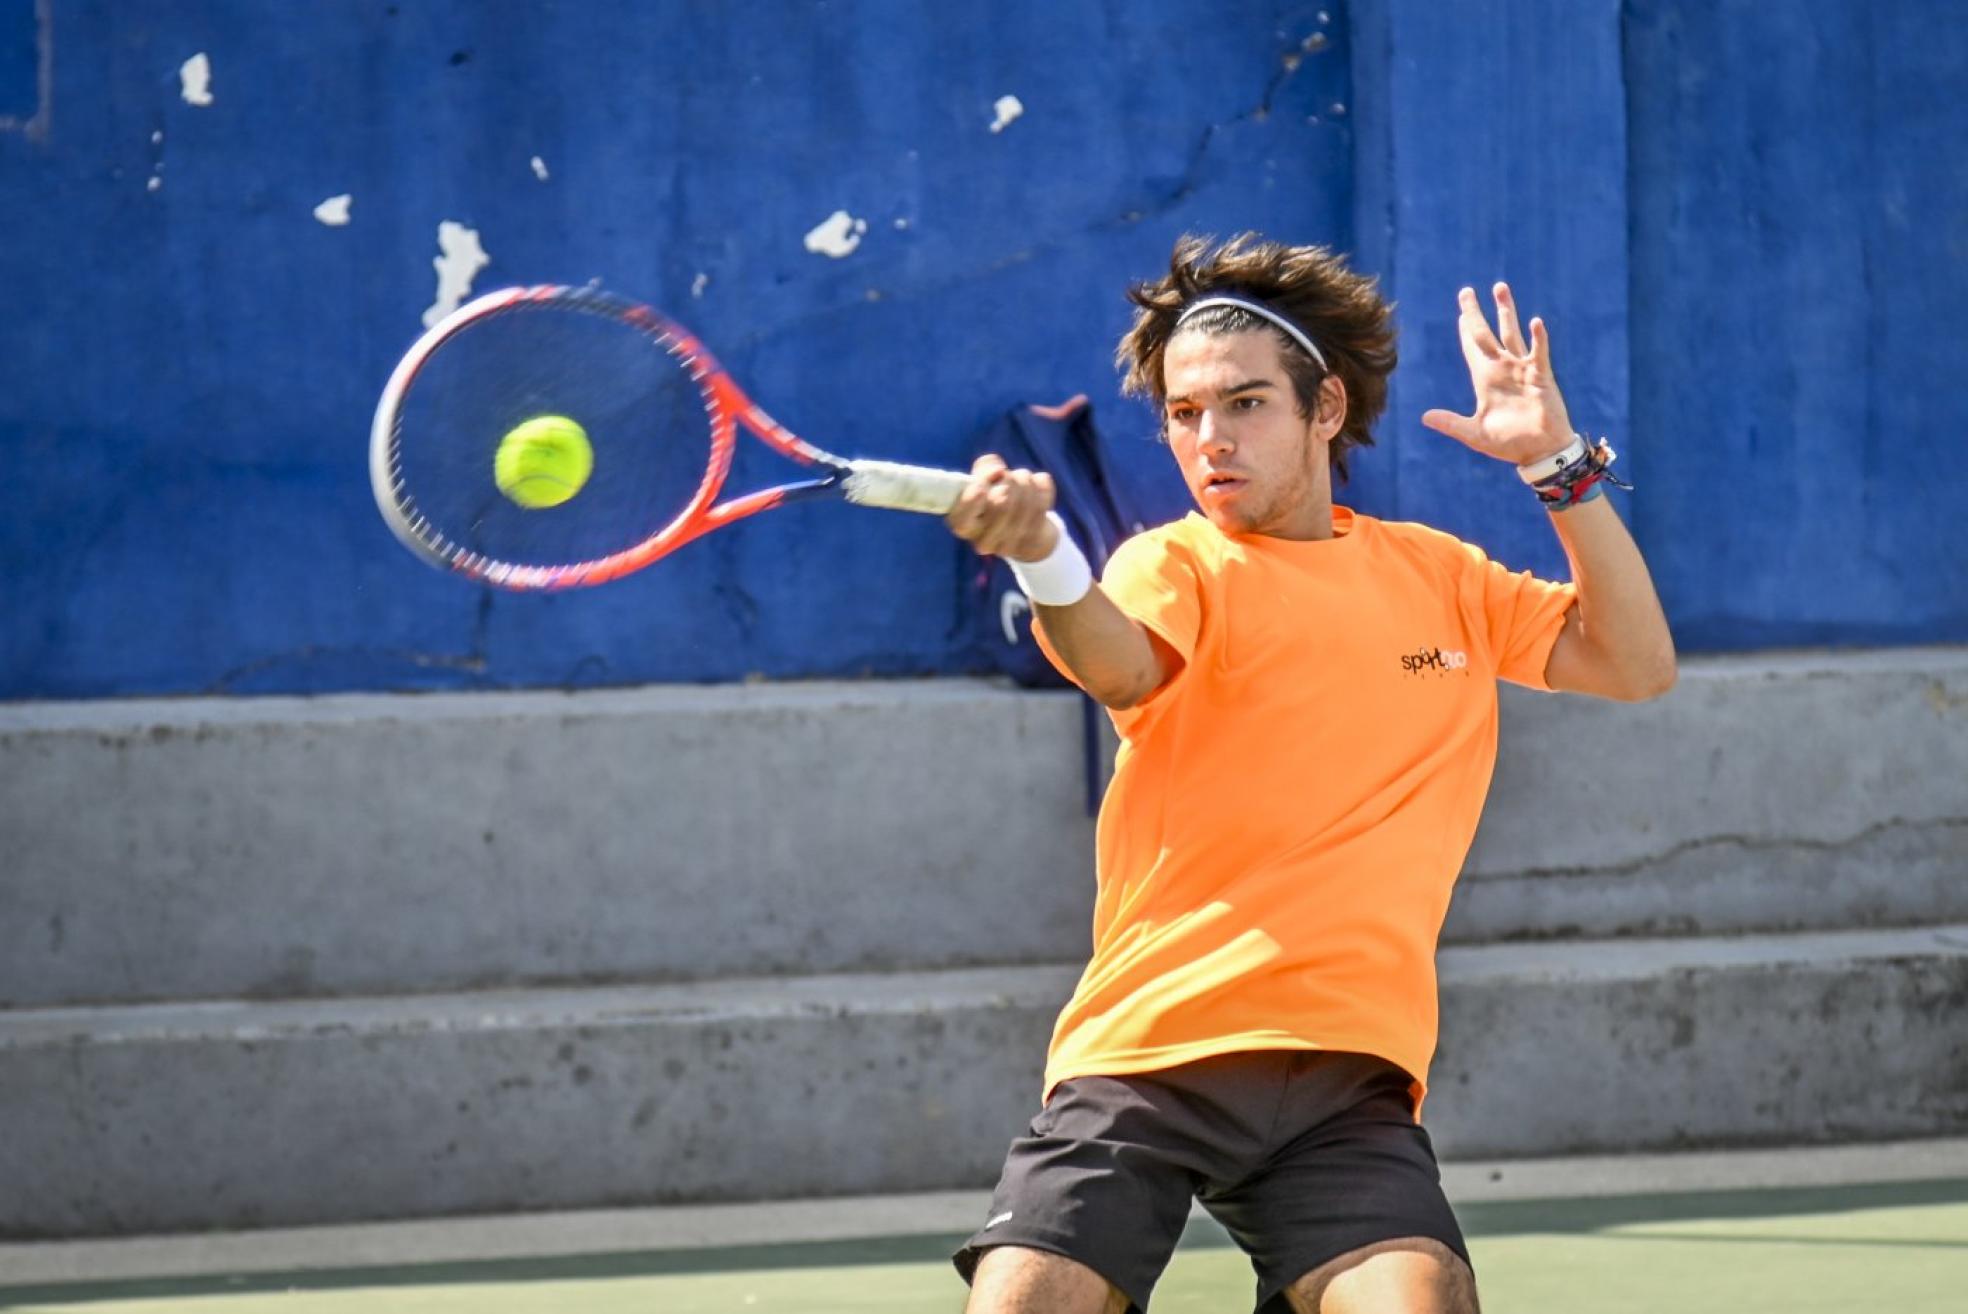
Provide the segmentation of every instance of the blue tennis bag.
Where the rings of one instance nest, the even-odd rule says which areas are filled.
[[[1157,441],[1140,439],[1109,441],[1095,428],[1092,407],[1083,395],[1056,406],[1022,405],[1008,410],[978,436],[971,457],[995,452],[1011,466],[1050,473],[1056,489],[1055,508],[1099,578],[1118,545],[1143,530],[1177,519],[1194,507],[1171,453]],[[1031,607],[1008,566],[999,557],[976,557],[966,588],[973,644],[987,666],[1030,688],[1073,687],[1048,661],[1033,635]],[[1097,810],[1102,781],[1097,705],[1085,700],[1088,809]]]

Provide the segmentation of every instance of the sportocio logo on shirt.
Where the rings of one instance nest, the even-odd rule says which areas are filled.
[[[1439,677],[1455,673],[1468,674],[1468,657],[1466,652],[1435,647],[1419,649],[1415,652],[1402,655],[1399,659],[1405,674],[1418,677],[1432,675]]]

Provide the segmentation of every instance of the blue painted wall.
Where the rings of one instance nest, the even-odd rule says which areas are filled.
[[[984,9],[914,3],[648,4],[446,0],[270,6],[253,0],[64,0],[51,6],[52,111],[45,135],[0,132],[1,274],[14,309],[0,354],[0,436],[10,470],[36,472],[1,525],[0,697],[450,687],[937,672],[969,662],[957,632],[958,545],[932,520],[830,507],[789,509],[718,536],[620,585],[547,598],[481,594],[416,563],[387,536],[369,500],[363,454],[374,395],[435,297],[439,221],[470,224],[492,258],[475,287],[596,278],[678,312],[777,417],[838,450],[950,464],[989,418],[1011,404],[1091,391],[1114,432],[1146,434],[1150,420],[1113,402],[1112,344],[1127,321],[1122,284],[1159,268],[1179,231],[1247,226],[1343,245],[1350,239],[1344,26],[1316,5],[1245,1],[1200,24],[1184,0],[1112,6],[1010,0]],[[801,238],[838,208],[868,222],[860,249],[840,260],[807,252]],[[198,51],[210,57],[212,105],[182,98],[179,65]],[[316,222],[314,206],[344,192],[354,199],[345,228]],[[34,28],[32,4],[0,4],[11,42]],[[1010,93],[1026,112],[993,134],[994,101]]]
[[[1637,0],[1629,6],[1626,65],[1631,113],[1634,425],[1670,455],[1648,466],[1649,496],[1635,501],[1636,521],[1657,563],[1665,600],[1682,641],[1699,647],[1968,640],[1967,391],[1961,385],[1968,335],[1968,25],[1956,0],[1821,3],[1694,0]]]
[[[13,312],[0,328],[0,433],[13,499],[0,525],[0,697],[497,686],[937,672],[967,669],[954,598],[961,551],[933,522],[835,507],[795,508],[720,534],[631,581],[549,598],[480,593],[418,565],[383,530],[366,491],[365,428],[378,386],[435,296],[438,222],[471,225],[492,258],[475,285],[599,279],[677,311],[779,418],[832,447],[947,465],[1002,407],[1089,391],[1111,433],[1146,436],[1153,420],[1115,397],[1109,352],[1128,315],[1119,288],[1160,268],[1176,233],[1249,228],[1351,248],[1400,303],[1404,356],[1378,449],[1358,461],[1353,504],[1444,525],[1516,564],[1562,572],[1550,532],[1508,472],[1419,427],[1420,411],[1468,397],[1451,315],[1455,287],[1505,276],[1551,325],[1575,419],[1614,437],[1640,490],[1625,502],[1686,648],[1968,638],[1968,539],[1952,442],[1968,404],[1949,384],[1968,317],[1968,108],[1959,94],[1968,43],[1948,4],[1550,0],[1227,3],[1203,24],[1184,0],[1115,5],[1012,0],[985,13],[898,1],[757,6],[437,0],[274,7],[242,0],[0,0],[0,270]],[[868,222],[861,247],[839,261],[805,251],[802,235],[840,208]],[[211,106],[186,103],[178,67],[201,50],[211,59]],[[347,226],[317,223],[316,204],[351,194]],[[993,102],[1009,93],[1027,112],[993,134]],[[776,477],[753,459],[737,481]]]
[[[1637,479],[1654,457],[1629,435],[1625,108],[1619,89],[1620,30],[1617,0],[1360,0],[1351,6],[1356,144],[1356,250],[1399,308],[1402,363],[1393,379],[1377,457],[1358,462],[1358,502],[1429,523],[1482,545],[1497,559],[1553,577],[1568,577],[1568,566],[1547,521],[1512,470],[1420,425],[1418,416],[1435,405],[1468,412],[1474,401],[1456,327],[1456,292],[1464,284],[1478,288],[1487,311],[1493,282],[1508,280],[1525,312],[1545,316],[1552,335],[1553,356],[1575,426],[1620,440],[1623,473]]]

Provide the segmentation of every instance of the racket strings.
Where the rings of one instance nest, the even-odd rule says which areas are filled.
[[[407,390],[397,413],[389,465],[399,509],[418,537],[453,564],[554,568],[592,563],[628,551],[662,531],[709,493],[714,426],[724,424],[722,402],[701,388],[702,364],[660,329],[630,322],[610,309],[568,298],[516,304],[473,321],[432,351]],[[495,471],[501,440],[520,424],[546,416],[566,417],[581,426],[593,451],[592,472],[576,493],[557,506],[523,507],[499,488]]]

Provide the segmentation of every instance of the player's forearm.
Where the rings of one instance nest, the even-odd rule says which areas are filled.
[[[1580,638],[1592,654],[1606,687],[1595,690],[1605,696],[1636,701],[1657,696],[1672,687],[1676,678],[1676,659],[1673,641],[1652,579],[1638,547],[1608,498],[1603,496],[1549,515],[1569,559],[1578,594]]]
[[[1164,681],[1168,673],[1154,641],[1142,625],[1127,615],[1096,585],[1077,602],[1062,606],[1035,606],[1036,617],[1051,648],[1070,675],[1089,695],[1105,706],[1118,710],[1133,706],[1150,696]]]

